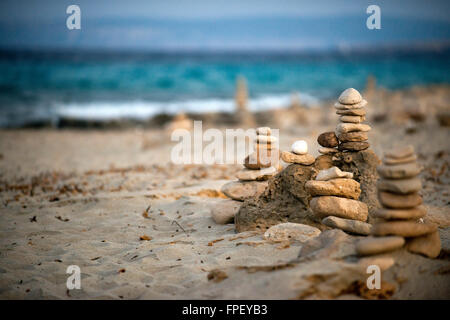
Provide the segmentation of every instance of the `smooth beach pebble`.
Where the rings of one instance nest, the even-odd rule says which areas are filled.
[[[298,140],[294,142],[291,147],[291,151],[296,154],[301,155],[307,154],[308,150],[308,145],[306,141],[304,140]]]
[[[417,163],[413,161],[413,163],[400,164],[396,165],[381,165],[376,168],[380,176],[384,178],[391,179],[402,179],[411,178],[417,176],[421,171],[421,169]]]
[[[418,206],[422,204],[423,200],[421,196],[417,192],[404,195],[395,194],[390,192],[378,191],[378,198],[381,204],[386,207],[396,209],[404,209],[413,208]]]
[[[413,155],[414,155],[414,147],[410,145],[403,147],[389,150],[384,153],[384,156],[389,158],[400,159],[409,157]]]
[[[357,131],[361,131],[366,132],[371,130],[371,128],[369,125],[365,124],[342,123],[339,123],[336,128],[337,135],[344,133]]]
[[[332,196],[322,196],[318,197],[314,197],[310,202],[310,206],[313,212],[320,217],[333,216],[350,219],[363,221],[367,221],[368,212],[368,208],[366,204],[362,202],[356,200]]]
[[[421,236],[437,231],[437,226],[433,224],[427,223],[422,223],[411,221],[389,221],[387,222],[381,222],[374,225],[372,230],[372,234],[378,236],[395,235],[405,237],[414,237]]]
[[[368,135],[366,132],[356,131],[357,132],[353,132],[343,133],[338,136],[339,141],[344,142],[360,142],[367,141],[368,139]]]
[[[214,221],[218,224],[226,224],[234,222],[234,217],[241,205],[241,202],[229,199],[220,199],[220,201],[212,207],[211,211],[211,215]]]
[[[318,228],[303,224],[295,223],[287,222],[289,223],[281,223],[273,226],[268,229],[264,234],[264,239],[276,242],[293,241],[297,241],[304,242],[310,239],[318,236],[321,232]]]
[[[335,133],[336,132],[324,132],[318,136],[317,141],[321,146],[331,148],[337,147],[339,142]]]
[[[352,116],[346,115],[344,116],[340,116],[339,119],[341,122],[348,123],[359,123],[364,121],[365,119],[365,117],[357,116]]]
[[[360,240],[356,245],[356,250],[359,255],[370,255],[382,253],[396,250],[401,248],[405,244],[405,240],[403,237],[393,236],[387,237],[369,237],[365,239]]]
[[[338,152],[339,151],[335,148],[320,147],[318,150],[319,153],[324,154],[333,154]]]
[[[321,181],[311,180],[306,182],[305,187],[306,191],[314,197],[317,196],[336,196],[354,199],[358,199],[361,193],[360,184],[356,181],[352,179],[339,178],[326,181]]]
[[[383,191],[387,191],[398,194],[407,194],[417,192],[421,190],[422,186],[421,180],[417,177],[413,178],[405,179],[396,179],[398,180],[390,179],[381,179],[377,181],[377,189]]]
[[[421,206],[419,206],[415,208],[405,209],[394,209],[380,208],[376,210],[372,213],[374,217],[382,218],[383,219],[387,220],[410,219],[418,219],[423,217],[426,215],[426,211],[425,207]]]
[[[417,160],[417,156],[416,155],[412,155],[404,158],[392,158],[385,156],[383,160],[383,163],[388,165],[392,165],[410,163],[414,162]]]
[[[339,145],[338,149],[341,150],[357,151],[361,151],[366,149],[370,147],[370,145],[368,142],[364,141],[360,142],[344,142]]]
[[[264,192],[268,185],[268,181],[232,181],[222,186],[221,191],[223,193],[228,197],[234,200],[243,201],[258,196]]]
[[[274,167],[268,167],[270,168],[265,168],[258,170],[256,170],[244,169],[238,172],[236,176],[239,180],[246,181],[251,181],[266,180],[272,176],[277,173],[277,169]]]
[[[311,155],[309,154],[299,155],[289,152],[283,151],[281,154],[281,158],[284,162],[305,165],[310,165],[314,163],[315,162],[315,158]]]
[[[341,171],[339,168],[334,166],[328,169],[320,170],[315,179],[315,180],[320,181],[325,181],[338,178],[346,178],[351,179],[353,178],[353,174],[354,173]]]
[[[345,219],[333,216],[329,216],[321,220],[323,224],[332,228],[337,228],[350,233],[364,235],[369,235],[371,232],[372,225],[368,223],[360,221],[348,219]]]
[[[341,115],[360,116],[362,116],[366,115],[366,110],[363,108],[356,108],[354,109],[350,109],[338,110],[337,109],[336,114]]]
[[[440,254],[441,248],[441,241],[438,230],[435,232],[431,233],[424,236],[413,238],[408,240],[406,244],[406,249],[411,252],[421,254],[427,257],[432,258],[436,258]]]
[[[256,139],[258,143],[265,144],[273,144],[279,140],[274,136],[258,135]]]
[[[349,110],[358,109],[362,109],[368,104],[366,100],[362,98],[361,102],[347,105],[337,102],[333,105],[335,106],[336,110]]]
[[[344,90],[339,97],[338,100],[341,104],[349,105],[356,104],[362,101],[362,97],[361,95],[356,89],[352,88],[347,88],[349,89]]]

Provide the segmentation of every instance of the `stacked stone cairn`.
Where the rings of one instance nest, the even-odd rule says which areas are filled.
[[[353,234],[368,235],[371,231],[371,225],[365,222],[368,217],[368,208],[366,204],[357,200],[361,193],[360,185],[357,181],[353,179],[353,174],[350,172],[344,172],[335,166],[328,169],[319,171],[315,179],[306,182],[305,187],[306,191],[313,197],[310,202],[310,206],[316,218],[321,219],[323,224],[333,228],[337,228]]]
[[[422,198],[418,193],[422,187],[421,181],[418,175],[421,169],[417,163],[417,158],[411,145],[386,152],[382,164],[376,168],[381,178],[377,184],[379,200],[383,207],[377,210],[374,214],[379,221],[373,226],[372,233],[373,237],[369,237],[359,242],[356,249],[360,255],[372,255],[391,251],[401,248],[406,244],[406,249],[411,252],[434,258],[439,255],[441,248],[440,236],[436,225],[429,223],[424,223],[422,218],[426,216],[426,210],[422,204]]]
[[[367,105],[367,102],[356,89],[349,88],[342,92],[338,99],[338,103],[335,103],[336,113],[340,116],[339,119],[340,123],[336,126],[336,136],[339,141],[338,150],[341,151],[360,151],[369,148],[368,137],[367,132],[371,130],[370,126],[362,123],[365,119],[366,112],[364,107]]]
[[[298,140],[293,143],[291,147],[291,151],[283,151],[281,154],[281,158],[284,162],[294,164],[308,165],[306,166],[312,165],[315,161],[315,157],[308,153],[308,145],[306,141],[302,140]]]

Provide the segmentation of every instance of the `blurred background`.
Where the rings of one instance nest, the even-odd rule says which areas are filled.
[[[131,119],[144,120],[159,114],[234,112],[241,96],[249,110],[256,111],[291,106],[293,99],[305,107],[317,105],[328,99],[335,99],[344,88],[352,87],[363,91],[368,81],[388,91],[426,85],[450,83],[450,2],[445,0],[420,1],[412,0],[394,1],[272,0],[175,0],[155,1],[133,0],[122,1],[112,0],[48,0],[44,1],[4,0],[0,2],[0,127],[15,127],[48,125],[57,126],[61,119],[82,119],[100,121],[115,119]],[[374,4],[381,8],[381,30],[370,30],[366,27],[367,7]],[[67,30],[67,6],[77,4],[81,10],[81,30]]]

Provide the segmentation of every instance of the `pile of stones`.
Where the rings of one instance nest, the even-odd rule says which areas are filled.
[[[363,99],[360,93],[356,89],[350,88],[342,92],[338,99],[338,103],[335,103],[336,113],[340,116],[339,119],[340,123],[336,126],[336,135],[339,142],[338,149],[341,151],[360,151],[369,148],[368,137],[367,132],[371,130],[370,126],[362,123],[365,119],[366,112],[364,107],[367,105],[367,101]]]
[[[305,187],[306,191],[313,197],[310,202],[310,206],[316,218],[321,219],[323,224],[333,228],[337,228],[350,233],[366,235],[370,234],[371,230],[371,225],[365,222],[368,217],[368,208],[366,204],[357,200],[361,193],[360,185],[357,181],[353,179],[353,174],[349,172],[344,172],[335,166],[328,169],[319,171],[315,179],[306,182]]]
[[[374,212],[374,216],[380,220],[373,226],[372,233],[373,237],[369,237],[359,242],[356,249],[360,255],[372,255],[391,251],[401,248],[406,244],[406,249],[411,252],[418,253],[431,258],[435,258],[439,255],[441,248],[440,236],[436,225],[429,223],[424,223],[423,219],[426,215],[426,210],[422,205],[422,198],[418,192],[422,189],[421,180],[417,177],[421,170],[417,162],[417,158],[411,145],[386,152],[382,164],[377,169],[381,178],[377,184],[379,200],[383,207]]]
[[[257,132],[255,151],[246,157],[244,161],[244,166],[245,168],[237,172],[238,181],[231,182],[224,185],[221,190],[225,195],[234,200],[243,201],[258,195],[262,193],[267,186],[267,180],[274,175],[280,170],[279,156],[278,141],[276,137],[271,135],[271,129],[268,127],[261,127],[256,129],[256,134]]]
[[[283,151],[281,154],[281,158],[284,162],[292,164],[311,165],[315,162],[315,157],[308,153],[308,146],[306,141],[302,140],[298,140],[293,143],[291,147],[291,151]]]

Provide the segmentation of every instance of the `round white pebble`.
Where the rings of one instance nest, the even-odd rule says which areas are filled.
[[[296,154],[301,155],[307,154],[308,150],[308,146],[306,141],[304,140],[298,140],[293,143],[291,148],[292,152]]]

